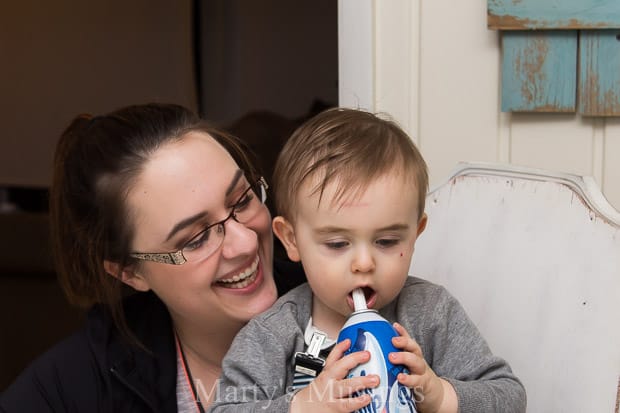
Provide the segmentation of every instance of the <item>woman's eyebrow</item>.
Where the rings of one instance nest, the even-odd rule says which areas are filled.
[[[225,193],[226,196],[230,195],[230,194],[235,188],[238,182],[243,175],[243,171],[240,169],[238,169],[235,174]]]
[[[170,240],[176,233],[187,227],[191,225],[195,222],[199,220],[203,219],[209,214],[206,212],[199,212],[199,213],[184,219],[177,223],[172,229],[169,233],[166,239],[166,242]]]
[[[166,242],[170,240],[176,233],[187,227],[191,225],[195,222],[199,220],[203,219],[209,214],[206,212],[199,212],[199,213],[184,219],[177,223],[171,230],[166,238]],[[232,179],[231,182],[226,190],[226,197],[233,191],[241,177],[243,176],[243,171],[240,169],[238,169]]]

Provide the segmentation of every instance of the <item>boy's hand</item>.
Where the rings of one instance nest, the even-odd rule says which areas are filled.
[[[400,383],[410,388],[414,393],[417,408],[420,413],[456,412],[458,405],[456,394],[453,387],[446,381],[438,377],[433,370],[429,367],[424,358],[420,347],[416,341],[410,337],[407,331],[399,323],[394,323],[394,327],[400,336],[392,338],[392,344],[397,348],[401,349],[401,352],[390,353],[389,357],[390,363],[404,365],[409,370],[409,374],[400,373],[397,379]]]
[[[372,399],[366,394],[354,397],[349,397],[354,393],[363,389],[376,387],[379,383],[379,377],[375,375],[356,377],[345,379],[349,371],[358,365],[367,362],[371,356],[368,351],[355,352],[343,357],[344,353],[350,346],[350,340],[347,339],[335,345],[326,360],[325,366],[320,374],[306,387],[295,394],[290,405],[289,413],[342,412],[352,412],[368,405]]]

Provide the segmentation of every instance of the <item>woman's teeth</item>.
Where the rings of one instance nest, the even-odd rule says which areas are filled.
[[[257,256],[251,266],[241,273],[231,278],[218,280],[217,282],[218,284],[227,288],[238,289],[244,288],[250,284],[256,279],[258,264],[259,260]]]

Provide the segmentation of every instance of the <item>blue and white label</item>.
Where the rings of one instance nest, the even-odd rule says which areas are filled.
[[[377,374],[380,379],[380,384],[376,387],[363,390],[363,393],[371,395],[372,403],[356,412],[360,413],[416,413],[415,403],[412,391],[398,382],[396,378],[400,372],[407,372],[406,367],[399,365],[394,365],[388,361],[388,354],[399,350],[392,345],[391,338],[398,335],[389,323],[385,321],[364,321],[344,328],[340,333],[338,338],[339,342],[345,339],[350,339],[352,344],[347,353],[365,350],[370,352],[371,356],[370,360],[366,363],[359,365],[350,371],[347,377],[365,376],[371,374]]]

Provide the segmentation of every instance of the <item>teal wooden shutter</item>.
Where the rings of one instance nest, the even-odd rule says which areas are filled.
[[[586,116],[620,116],[620,30],[620,0],[513,0],[487,0],[488,28],[502,31],[502,111],[555,112],[577,112]]]

